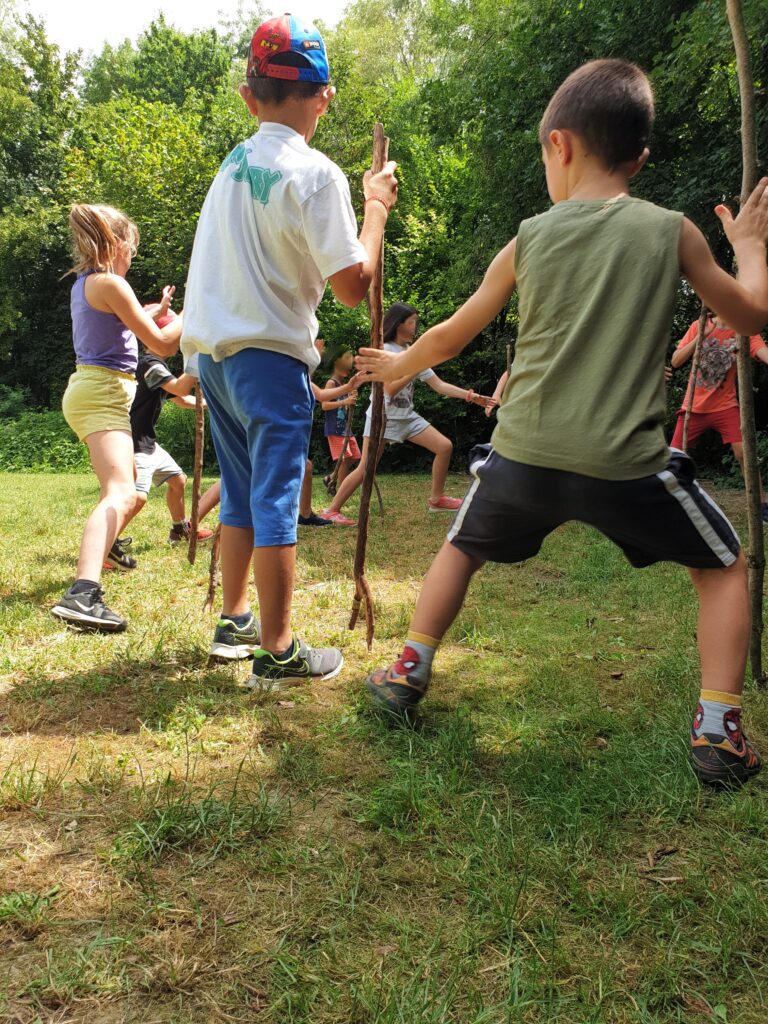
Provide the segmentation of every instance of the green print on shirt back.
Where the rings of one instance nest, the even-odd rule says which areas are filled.
[[[231,177],[236,181],[248,183],[254,199],[264,206],[268,204],[271,188],[284,177],[281,172],[249,165],[247,157],[247,150],[243,144],[239,144],[227,157],[221,165],[221,172],[231,165],[235,167]]]

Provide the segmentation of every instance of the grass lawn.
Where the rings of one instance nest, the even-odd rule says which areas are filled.
[[[10,1022],[268,1022],[272,1024],[597,1024],[764,1024],[768,1019],[768,775],[739,792],[719,795],[699,789],[687,765],[688,729],[698,687],[693,593],[684,570],[667,565],[634,572],[608,542],[578,523],[556,532],[535,560],[518,567],[487,567],[439,656],[431,695],[414,730],[394,729],[368,713],[359,682],[369,670],[396,655],[421,581],[450,518],[426,513],[426,478],[382,478],[388,516],[372,520],[368,573],[378,602],[377,639],[369,655],[362,631],[347,632],[354,530],[301,530],[294,623],[306,640],[342,645],[347,667],[335,681],[265,699],[237,690],[248,667],[208,667],[206,654],[213,624],[201,611],[207,580],[207,548],[195,567],[165,545],[167,513],[158,492],[131,528],[140,568],[132,574],[105,574],[108,602],[131,619],[129,632],[115,637],[76,634],[47,612],[71,579],[82,522],[96,494],[91,476],[5,475],[0,483],[0,672],[0,1020]],[[768,749],[768,694],[749,692],[751,737]],[[740,495],[720,497],[741,529]]]

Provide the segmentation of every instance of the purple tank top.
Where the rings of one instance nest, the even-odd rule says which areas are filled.
[[[73,331],[73,340],[77,364],[99,366],[135,375],[138,358],[138,345],[134,334],[113,314],[100,311],[91,306],[86,299],[84,291],[85,282],[92,270],[78,276],[71,293],[71,312]]]

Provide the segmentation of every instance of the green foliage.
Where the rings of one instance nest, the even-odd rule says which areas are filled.
[[[0,420],[0,471],[30,471],[81,472],[90,468],[87,447],[79,442],[60,412],[48,411],[38,412],[28,411],[15,420]]]
[[[360,210],[362,173],[369,164],[372,122],[384,120],[401,183],[400,198],[387,227],[385,301],[406,300],[418,308],[426,325],[442,320],[470,295],[493,256],[516,232],[520,221],[548,207],[537,138],[537,122],[554,88],[579,62],[613,54],[636,61],[650,72],[656,91],[657,119],[649,165],[632,186],[639,196],[684,211],[705,230],[719,258],[727,265],[731,255],[711,208],[724,197],[733,203],[740,184],[739,105],[732,44],[721,0],[648,0],[639,18],[636,0],[356,0],[326,37],[337,94],[313,141],[349,174],[354,205]],[[35,405],[56,407],[72,367],[70,326],[66,215],[72,201],[106,201],[122,207],[138,222],[143,238],[130,280],[145,302],[170,281],[183,289],[199,209],[222,157],[256,127],[236,93],[250,34],[265,12],[259,1],[244,5],[221,29],[182,33],[159,16],[136,41],[106,47],[84,66],[77,55],[59,53],[36,19],[12,20],[6,1],[0,19],[0,372],[5,384],[27,388]],[[515,300],[444,373],[448,380],[490,393],[505,365],[505,345],[515,337]],[[486,419],[421,388],[419,408],[457,444],[458,458],[489,433]],[[368,336],[365,309],[345,310],[327,293],[318,312],[326,336],[357,348]],[[758,44],[768,33],[768,9],[763,0],[744,0],[759,96],[768,80],[768,49]],[[696,298],[683,286],[671,331],[671,341],[696,317]],[[758,151],[768,150],[768,107],[758,103]],[[386,457],[392,465],[422,462],[403,449]],[[765,382],[758,403],[760,426],[768,420]]]

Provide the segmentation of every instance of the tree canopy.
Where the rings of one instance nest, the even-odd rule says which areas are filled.
[[[326,38],[337,96],[314,142],[348,173],[359,210],[361,176],[370,159],[372,124],[383,120],[399,170],[401,198],[387,228],[386,301],[407,300],[429,324],[449,315],[474,289],[493,254],[515,234],[520,221],[548,207],[537,137],[538,120],[553,90],[572,69],[590,58],[621,55],[648,70],[656,91],[657,119],[649,165],[636,180],[637,195],[682,210],[701,226],[724,263],[731,258],[711,209],[724,198],[734,205],[740,182],[739,112],[735,62],[722,0],[648,0],[644,5],[617,0],[355,0]],[[159,16],[134,43],[108,46],[89,60],[51,44],[41,21],[17,16],[8,0],[0,0],[0,373],[5,383],[26,388],[40,407],[57,404],[72,366],[66,220],[72,201],[108,202],[122,207],[138,223],[143,239],[130,277],[139,295],[150,297],[170,281],[182,292],[198,213],[211,180],[225,154],[256,127],[237,95],[248,39],[264,13],[256,3],[242,19],[211,30],[183,33]],[[492,388],[516,324],[514,299],[509,308],[445,374],[474,388]],[[365,310],[347,311],[326,294],[320,313],[324,333],[359,345],[366,336]],[[746,0],[758,96],[764,95],[768,71],[768,7],[760,0]],[[427,414],[452,435],[467,412],[429,392],[423,399]],[[694,314],[695,300],[683,285],[673,332],[680,332]],[[768,147],[768,110],[759,103],[758,150]]]

